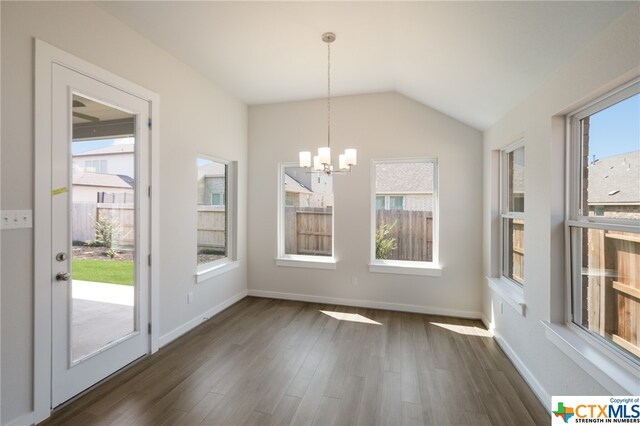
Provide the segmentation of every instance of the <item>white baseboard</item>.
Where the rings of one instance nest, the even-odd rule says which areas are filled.
[[[17,426],[34,425],[35,423],[35,412],[30,412],[8,423],[7,422],[7,426]]]
[[[242,291],[202,313],[196,317],[159,338],[159,347],[161,348],[199,325],[204,321],[212,317],[247,296],[247,290]]]
[[[481,313],[481,320],[489,332],[493,334],[495,330],[495,324],[490,321],[487,316],[483,313]]]
[[[551,397],[541,384],[535,377],[507,342],[504,338],[502,338],[498,332],[494,330],[494,338],[499,345],[511,361],[547,411],[551,415]]]
[[[480,319],[482,314],[479,312],[445,309],[430,306],[414,305],[391,303],[357,299],[328,297],[322,296],[303,294],[277,292],[248,289],[248,295],[251,296],[278,299],[290,300],[317,303],[359,307],[416,313],[457,317],[475,319]]]

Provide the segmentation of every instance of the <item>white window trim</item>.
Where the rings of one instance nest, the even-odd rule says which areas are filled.
[[[612,394],[617,395],[628,393],[632,395],[640,395],[640,370],[637,365],[613,352],[609,346],[599,341],[582,329],[572,323],[568,324],[563,324],[541,321],[545,329],[545,337]]]
[[[635,79],[616,90],[598,98],[566,117],[566,148],[565,171],[566,175],[565,266],[565,302],[564,323],[559,323],[543,321],[546,338],[613,394],[621,394],[625,391],[633,395],[640,395],[640,370],[637,363],[621,353],[610,343],[600,339],[573,323],[572,312],[572,272],[573,274],[571,228],[585,227],[599,229],[612,229],[624,231],[638,230],[637,221],[596,217],[580,216],[581,173],[577,171],[581,169],[579,122],[582,118],[596,113],[628,97],[630,93],[640,93],[640,77]]]
[[[442,276],[442,267],[438,265],[433,265],[432,262],[407,261],[395,260],[377,260],[374,262],[369,263],[369,272],[376,273],[384,273],[408,275],[435,276]]]
[[[201,283],[211,278],[235,269],[239,266],[237,255],[237,173],[238,161],[228,160],[204,154],[197,154],[195,158],[201,158],[226,165],[225,200],[226,222],[227,234],[226,248],[227,256],[217,260],[201,264],[197,264],[197,256],[196,259],[196,283]],[[197,207],[197,198],[196,200],[196,209]]]
[[[278,163],[277,192],[277,255],[275,260],[276,266],[289,267],[294,267],[320,269],[336,269],[337,260],[335,257],[335,234],[332,235],[332,256],[317,256],[290,254],[285,254],[284,225],[284,214],[286,203],[284,183],[284,176],[285,168],[290,167],[299,167],[298,163],[290,162]],[[332,208],[332,233],[335,233],[335,202]]]
[[[404,158],[380,159],[371,159],[370,217],[370,254],[369,271],[375,273],[386,273],[410,275],[433,276],[442,276],[442,267],[439,262],[439,167],[438,158],[432,157],[408,157]],[[433,213],[433,247],[432,251],[433,257],[431,262],[426,262],[395,260],[386,260],[376,259],[375,252],[376,214],[377,209],[376,198],[377,195],[385,195],[385,209],[388,193],[377,194],[375,183],[376,179],[375,164],[403,163],[407,162],[419,162],[432,163],[434,168],[433,182],[434,186],[432,195],[433,197],[432,205]]]
[[[502,284],[510,284],[514,287],[516,294],[510,291],[502,294],[503,297],[508,297],[515,296],[517,300],[524,300],[523,288],[524,284],[504,275],[506,250],[505,245],[505,221],[509,219],[516,219],[525,220],[525,216],[524,212],[512,212],[508,210],[508,185],[505,184],[508,178],[506,164],[508,154],[520,148],[526,149],[524,138],[521,138],[500,150],[499,169],[499,197],[500,215],[499,238],[499,272],[500,276],[495,278]],[[526,176],[526,158],[525,160],[525,178]],[[525,242],[526,240],[526,231],[525,233]]]
[[[500,277],[487,277],[487,281],[489,288],[495,292],[499,296],[519,314],[525,317],[526,306],[523,289],[520,285],[514,285],[515,282],[503,276]]]
[[[218,260],[220,261],[225,260],[216,265],[217,261],[208,263],[205,265],[209,266],[207,269],[199,270],[196,276],[196,282],[198,284],[216,276],[221,275],[225,273],[238,268],[240,263],[239,261],[235,260],[236,261],[226,258]]]
[[[305,268],[322,269],[330,269],[335,270],[337,261],[334,257],[320,256],[290,255],[282,255],[275,259],[276,266]]]

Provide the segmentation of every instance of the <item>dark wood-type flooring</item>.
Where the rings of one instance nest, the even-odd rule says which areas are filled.
[[[248,297],[218,315],[156,353],[135,364],[56,412],[45,423],[49,425],[135,424],[168,425],[223,424],[228,425],[514,425],[550,424],[550,417],[516,370],[479,321],[453,318]],[[355,318],[337,319],[322,312],[359,314]],[[354,322],[348,319],[372,321],[379,323]]]

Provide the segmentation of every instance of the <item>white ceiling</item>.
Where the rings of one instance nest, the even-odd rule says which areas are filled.
[[[490,126],[526,97],[570,56],[636,2],[305,2],[226,2],[115,1],[97,3],[105,10],[204,75],[217,85],[249,104],[259,104],[326,97],[326,46],[321,40],[321,33],[334,31],[338,38],[332,45],[332,92],[336,95],[396,91],[480,129]]]

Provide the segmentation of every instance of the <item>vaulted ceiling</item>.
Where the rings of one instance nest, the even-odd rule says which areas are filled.
[[[321,33],[334,31],[338,38],[332,45],[332,90],[335,95],[396,91],[479,129],[487,128],[524,99],[566,60],[637,2],[396,2],[252,2],[236,1],[224,2],[119,1],[97,3],[105,10],[204,75],[218,86],[250,105],[316,98],[326,96],[326,46],[321,40]]]

